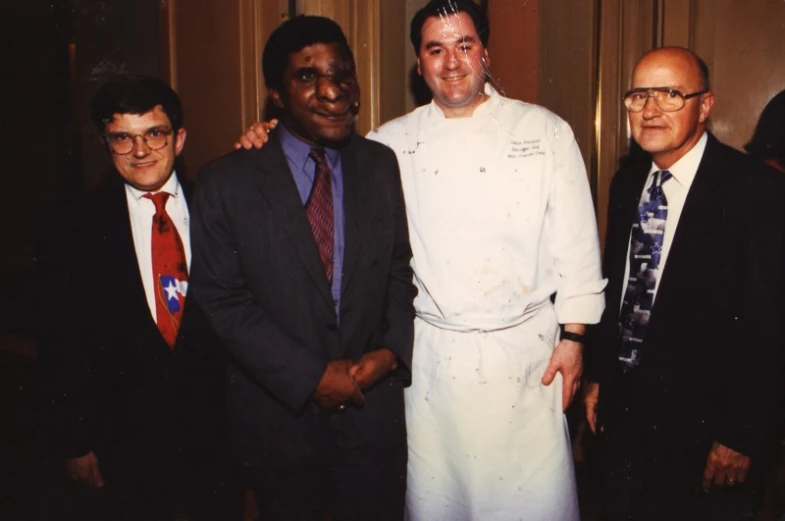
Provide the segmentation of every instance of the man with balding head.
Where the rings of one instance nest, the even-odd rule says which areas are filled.
[[[611,184],[604,274],[608,279],[606,311],[587,348],[586,410],[591,429],[603,433],[602,458],[604,520],[625,519],[744,519],[754,514],[760,497],[758,484],[779,388],[778,352],[783,340],[782,314],[783,224],[783,185],[773,172],[719,142],[705,127],[716,98],[710,89],[708,67],[690,50],[664,47],[645,54],[634,68],[630,89],[624,97],[633,138],[643,153],[632,153]]]

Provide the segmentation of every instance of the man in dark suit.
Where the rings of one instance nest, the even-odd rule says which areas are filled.
[[[113,160],[114,172],[94,194],[55,213],[44,241],[40,261],[42,289],[39,354],[45,418],[56,456],[63,459],[70,477],[96,490],[91,495],[96,519],[230,519],[216,456],[221,441],[224,389],[224,363],[218,340],[190,296],[186,297],[190,250],[188,202],[191,186],[174,172],[176,156],[182,151],[186,139],[181,103],[176,93],[159,79],[140,77],[109,82],[92,99],[92,117]],[[77,504],[74,519],[88,519],[89,504]]]
[[[590,428],[604,435],[600,458],[604,481],[604,519],[669,520],[744,519],[754,514],[760,495],[760,481],[779,383],[778,353],[783,343],[783,195],[783,185],[771,171],[723,144],[705,130],[714,101],[706,65],[693,53],[683,48],[661,48],[644,55],[634,69],[630,90],[624,97],[633,136],[644,152],[632,155],[612,181],[604,269],[608,281],[606,311],[588,346],[585,405]]]
[[[192,289],[230,354],[228,398],[232,447],[237,461],[245,466],[264,520],[402,520],[406,469],[406,434],[402,390],[409,376],[413,335],[413,288],[407,225],[397,163],[392,150],[356,135],[351,129],[360,103],[353,57],[341,29],[328,18],[305,16],[285,21],[270,37],[263,52],[263,73],[274,105],[283,113],[264,150],[237,151],[202,169],[197,186],[192,224],[195,264]]]

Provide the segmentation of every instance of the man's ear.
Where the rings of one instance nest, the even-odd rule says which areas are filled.
[[[277,108],[282,109],[284,108],[284,104],[283,100],[279,91],[274,89],[270,89],[270,96],[273,103]]]
[[[187,135],[185,128],[180,128],[177,132],[175,138],[175,155],[180,155],[184,147]]]
[[[417,74],[421,76],[422,76],[422,73],[420,65],[420,60],[421,59],[417,58]]]
[[[715,99],[713,92],[709,91],[701,96],[700,102],[700,106],[699,123],[705,123],[709,116],[713,106]]]

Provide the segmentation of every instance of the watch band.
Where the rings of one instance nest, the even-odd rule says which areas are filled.
[[[561,336],[561,340],[568,340],[583,344],[585,341],[585,335],[580,334],[563,330],[562,329]]]

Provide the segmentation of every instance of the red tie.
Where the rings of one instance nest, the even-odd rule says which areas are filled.
[[[183,311],[188,281],[188,271],[184,248],[177,230],[165,209],[170,194],[165,192],[159,192],[154,194],[145,194],[144,197],[152,200],[155,206],[155,212],[152,223],[152,261],[156,310],[156,322],[161,333],[171,348],[174,347]]]
[[[328,282],[332,284],[333,266],[334,234],[334,225],[333,202],[331,180],[331,171],[325,157],[325,149],[317,148],[312,148],[308,156],[316,163],[314,184],[305,206],[306,212],[325,272]]]

